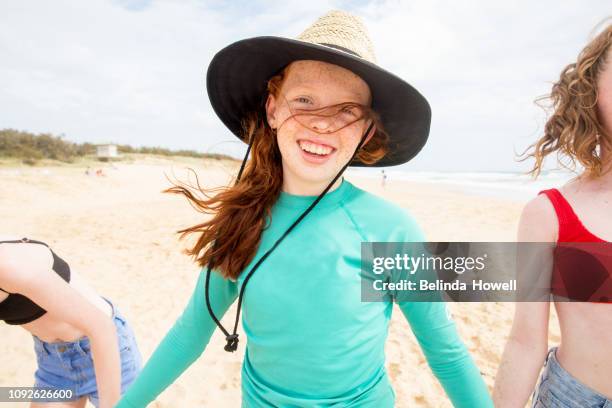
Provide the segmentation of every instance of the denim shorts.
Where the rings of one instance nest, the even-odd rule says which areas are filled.
[[[99,406],[99,400],[89,338],[85,337],[73,342],[45,342],[33,335],[38,368],[35,373],[35,387],[40,387],[72,391],[74,401],[86,395],[95,408]],[[118,338],[121,362],[121,393],[123,394],[136,377],[140,371],[142,363],[141,355],[132,329],[115,305],[110,300],[103,298],[112,306],[112,317],[115,324]]]
[[[532,408],[612,408],[612,399],[609,399],[593,390],[581,383],[561,366],[556,358],[556,347],[549,350],[539,384],[534,393],[533,398]]]

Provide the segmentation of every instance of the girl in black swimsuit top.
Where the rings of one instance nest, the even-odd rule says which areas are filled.
[[[69,390],[72,394],[62,401],[71,401],[79,407],[88,399],[96,408],[101,405],[107,407],[114,406],[125,389],[130,385],[140,371],[142,360],[133,330],[116,306],[109,300],[102,297],[109,305],[112,312],[111,318],[97,306],[99,299],[88,299],[92,296],[81,285],[69,284],[74,275],[66,261],[61,258],[44,242],[25,239],[0,241],[0,245],[5,244],[0,253],[0,291],[9,294],[0,301],[0,319],[11,325],[25,325],[35,321],[33,325],[22,327],[33,336],[37,367],[34,387],[56,390]],[[42,266],[36,251],[31,251],[18,244],[34,244],[46,246],[53,256],[52,274]],[[44,340],[37,336],[57,339],[52,341]],[[35,322],[47,313],[49,318]],[[13,384],[17,386],[32,386],[28,384]],[[94,364],[101,360],[106,364]]]
[[[20,294],[7,292],[0,287],[0,291],[10,294],[4,301],[0,302],[0,320],[4,320],[6,324],[13,325],[20,325],[32,322],[45,314],[46,311],[30,299]],[[63,279],[67,282],[70,282],[70,266],[61,258],[44,242],[24,238],[21,240],[0,241],[0,244],[7,243],[30,243],[43,245],[49,248],[53,257],[53,264],[52,269]]]

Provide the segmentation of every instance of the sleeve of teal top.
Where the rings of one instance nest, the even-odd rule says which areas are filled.
[[[116,407],[123,408],[136,408],[145,407],[181,375],[203,352],[216,326],[208,312],[205,297],[205,286],[206,270],[201,270],[194,292],[182,314],[162,340],[146,363],[139,375],[124,394]],[[219,320],[237,297],[237,284],[213,272],[211,276],[209,289],[211,306]]]
[[[398,302],[399,307],[409,323],[433,373],[440,382],[454,407],[461,408],[493,408],[493,403],[479,370],[457,332],[456,327],[448,311],[445,302],[407,302]],[[410,217],[404,225],[406,229],[405,242],[426,242],[425,237],[418,225]]]
[[[464,344],[458,335],[454,322],[447,317],[446,306],[443,302],[404,302],[399,304],[402,311],[409,323],[432,371],[442,385],[453,406],[459,408],[492,408],[493,404],[486,386],[477,367]]]

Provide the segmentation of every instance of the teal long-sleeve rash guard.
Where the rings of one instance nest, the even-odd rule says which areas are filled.
[[[242,406],[248,408],[277,407],[360,407],[385,408],[394,406],[395,395],[386,373],[384,348],[393,307],[392,302],[362,302],[360,277],[361,257],[361,242],[425,242],[421,229],[404,210],[343,180],[340,186],[327,194],[312,211],[285,239],[252,276],[244,293],[242,321],[247,338],[246,351],[242,367]],[[415,335],[433,372],[440,382],[454,406],[470,408],[493,407],[488,391],[476,366],[460,338],[443,302],[401,302],[399,306]],[[205,269],[200,274],[193,294],[182,314],[160,343],[136,380],[120,400],[118,407],[145,407],[191,365],[203,352],[216,326],[208,312],[205,301]],[[246,271],[266,252],[291,224],[314,200],[314,196],[298,196],[282,192],[273,209],[269,227],[265,229],[256,255]],[[224,314],[237,297],[246,272],[235,282],[212,272],[210,283],[211,306],[218,317]]]

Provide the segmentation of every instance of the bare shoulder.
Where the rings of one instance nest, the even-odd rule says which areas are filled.
[[[602,190],[601,183],[594,179],[589,179],[582,175],[574,178],[569,181],[561,187],[559,189],[562,195],[571,203],[576,200],[589,202],[588,201],[595,198],[600,194]]]
[[[518,241],[523,242],[556,242],[558,231],[558,222],[554,207],[546,195],[541,194],[527,202],[522,211],[519,224],[519,232]]]
[[[39,244],[17,243],[0,244],[0,287],[9,291],[19,293],[25,284],[26,286],[31,280],[44,278],[47,271],[50,275],[53,262],[53,257],[48,247]],[[10,241],[15,237],[8,237]]]

